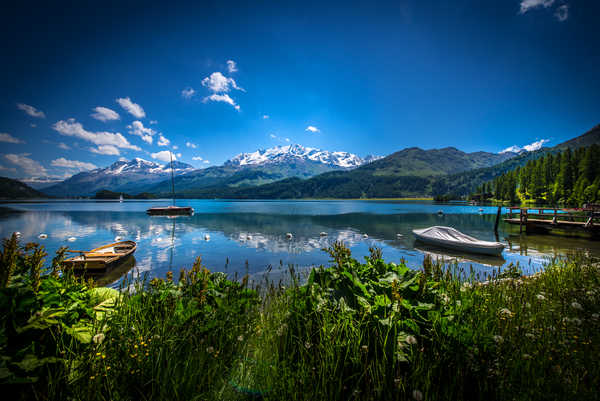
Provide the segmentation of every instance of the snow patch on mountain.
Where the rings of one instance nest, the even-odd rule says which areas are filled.
[[[346,169],[356,168],[364,164],[382,158],[378,156],[369,156],[363,158],[351,153],[340,151],[331,152],[315,148],[307,147],[297,144],[292,145],[278,146],[267,149],[260,149],[254,152],[248,153],[242,153],[225,162],[226,165],[243,166],[253,166],[269,164],[277,164],[297,160],[311,161],[321,163],[326,165],[335,166]]]

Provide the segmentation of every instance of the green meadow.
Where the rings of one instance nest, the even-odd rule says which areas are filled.
[[[286,282],[250,283],[247,277],[232,281],[222,273],[211,273],[198,258],[192,270],[169,273],[164,279],[127,278],[120,291],[105,288],[62,270],[63,250],[51,259],[38,244],[20,244],[15,236],[5,240],[0,257],[0,381],[3,391],[15,394],[14,400],[426,400],[506,400],[597,399],[600,370],[600,267],[584,257],[556,260],[534,275],[524,277],[517,265],[486,278],[426,259],[420,271],[410,269],[403,264],[386,263],[377,247],[362,261],[355,260],[341,242],[324,251],[330,254],[330,266],[315,268],[308,277],[300,278],[291,267]]]

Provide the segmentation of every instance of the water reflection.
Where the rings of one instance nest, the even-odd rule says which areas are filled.
[[[247,212],[248,204],[241,206],[228,202],[222,202],[220,211],[216,212],[215,202],[209,202],[211,212],[173,218],[162,216],[150,217],[136,207],[131,210],[105,210],[105,205],[99,210],[37,210],[0,216],[0,235],[4,238],[14,231],[21,231],[24,242],[33,241],[44,244],[50,254],[63,245],[79,249],[90,249],[115,240],[117,236],[137,242],[135,273],[162,277],[169,270],[191,267],[196,257],[201,256],[204,264],[211,270],[242,274],[247,273],[257,275],[273,266],[283,271],[290,263],[300,269],[329,262],[327,254],[321,251],[335,241],[341,241],[351,248],[354,256],[359,259],[369,254],[369,246],[382,247],[384,258],[389,261],[406,260],[410,267],[419,267],[425,255],[484,271],[517,262],[527,270],[537,269],[550,258],[580,251],[594,257],[600,256],[600,244],[590,240],[539,235],[518,235],[518,228],[500,223],[499,240],[508,246],[500,258],[479,257],[415,244],[411,230],[436,225],[451,226],[480,239],[491,241],[497,240],[493,231],[495,215],[460,208],[448,209],[441,217],[427,204],[421,210],[410,204],[410,212],[391,214],[389,208],[402,209],[405,205],[381,203],[382,213],[376,213],[377,207],[370,203],[361,212],[356,205],[341,207],[315,202],[301,205],[303,213],[281,214],[285,202],[256,203],[258,212]],[[281,213],[264,213],[269,205],[273,206]],[[349,213],[323,213],[332,210],[353,210]],[[307,204],[315,208],[314,214],[307,214]],[[42,240],[37,237],[42,232],[49,236]],[[74,244],[67,241],[68,237],[76,237]],[[285,237],[288,232],[293,234],[292,240]],[[119,280],[116,272],[112,280]]]

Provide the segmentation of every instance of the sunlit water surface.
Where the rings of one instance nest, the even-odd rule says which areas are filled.
[[[436,204],[432,202],[386,201],[239,201],[179,200],[177,205],[191,205],[195,210],[195,215],[175,218],[145,215],[146,208],[170,203],[164,201],[55,201],[8,203],[2,205],[22,212],[0,214],[0,236],[4,238],[16,231],[21,233],[23,242],[41,242],[51,256],[61,245],[80,250],[91,249],[114,241],[116,237],[137,242],[134,262],[113,273],[106,281],[113,286],[118,286],[122,276],[128,270],[153,277],[163,277],[167,271],[191,267],[196,257],[201,256],[204,265],[213,271],[221,271],[240,276],[248,273],[256,277],[271,269],[271,277],[283,276],[289,265],[293,265],[297,271],[307,271],[312,266],[330,263],[328,255],[321,250],[335,241],[343,241],[352,251],[353,256],[360,259],[369,254],[369,247],[380,247],[387,262],[405,260],[410,267],[419,268],[426,254],[455,263],[461,268],[485,274],[517,262],[526,273],[538,270],[551,258],[577,253],[600,258],[600,242],[587,239],[546,235],[519,235],[518,227],[500,223],[498,240],[508,245],[501,257],[497,258],[460,254],[417,244],[411,230],[436,225],[450,226],[482,240],[497,240],[493,230],[497,208],[464,205]],[[48,238],[40,239],[39,234],[46,234]],[[286,237],[287,232],[294,236],[290,239]]]

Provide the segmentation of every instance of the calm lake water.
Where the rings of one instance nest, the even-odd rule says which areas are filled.
[[[436,225],[450,226],[483,240],[495,240],[493,229],[497,208],[477,206],[438,204],[432,202],[388,201],[236,201],[178,200],[178,204],[194,206],[195,216],[172,218],[146,215],[145,210],[150,207],[170,204],[164,201],[57,201],[6,203],[2,205],[22,212],[0,214],[0,235],[3,239],[16,231],[21,232],[23,242],[38,242],[44,245],[50,256],[62,245],[79,250],[86,250],[114,241],[117,236],[138,242],[135,262],[114,271],[105,280],[113,286],[118,286],[121,276],[128,271],[163,277],[168,270],[178,271],[181,267],[190,268],[196,257],[201,256],[205,266],[212,270],[241,275],[248,273],[257,277],[271,267],[273,277],[286,271],[290,264],[298,270],[306,270],[315,265],[328,264],[329,256],[320,250],[338,239],[350,247],[354,257],[359,259],[369,254],[369,246],[382,248],[384,259],[389,262],[405,259],[409,266],[419,268],[426,254],[449,261],[485,274],[512,263],[518,263],[526,273],[539,270],[550,258],[575,253],[583,253],[596,258],[600,257],[600,242],[577,238],[542,235],[519,235],[518,227],[500,223],[499,240],[508,246],[499,258],[468,256],[417,244],[410,230]],[[293,239],[286,239],[286,233],[293,233]],[[48,234],[46,239],[37,238],[42,233]],[[77,238],[72,243],[67,240],[71,237]]]

